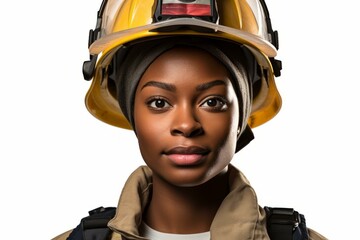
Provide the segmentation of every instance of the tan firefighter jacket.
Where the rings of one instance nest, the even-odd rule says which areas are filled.
[[[232,165],[229,165],[229,180],[230,192],[219,208],[213,221],[210,230],[212,240],[269,240],[266,228],[266,215],[264,209],[258,205],[257,197],[253,189],[244,175]],[[152,175],[151,171],[147,166],[142,166],[133,172],[125,184],[118,205],[116,215],[107,225],[114,231],[110,240],[145,240],[139,234],[138,227],[141,222],[143,210],[148,203],[152,185],[151,177]],[[310,240],[322,240],[327,239],[309,228]],[[71,230],[52,239],[54,240],[66,240]]]

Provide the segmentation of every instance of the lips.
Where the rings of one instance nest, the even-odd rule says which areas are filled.
[[[204,161],[204,160],[206,156],[209,152],[209,150],[207,149],[195,146],[190,146],[192,147],[177,147],[173,148],[166,152],[165,153],[169,160],[176,165],[183,166],[197,165]]]

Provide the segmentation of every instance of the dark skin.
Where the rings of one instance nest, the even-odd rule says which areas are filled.
[[[145,222],[151,227],[161,232],[185,234],[209,231],[213,219],[221,203],[229,192],[227,172],[227,167],[233,157],[235,151],[239,118],[238,101],[230,81],[230,75],[224,66],[216,59],[204,51],[188,47],[177,47],[164,53],[155,60],[145,72],[139,83],[135,97],[134,114],[135,126],[141,153],[146,163],[153,172],[153,192],[151,200],[143,217]]]

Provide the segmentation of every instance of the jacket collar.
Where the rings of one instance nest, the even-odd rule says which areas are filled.
[[[220,239],[244,239],[269,240],[266,229],[265,214],[264,210],[258,205],[256,194],[246,178],[242,173],[233,166],[229,164],[229,180],[230,192],[221,205],[216,214],[210,229],[211,235],[211,239],[215,240]],[[143,165],[133,172],[125,184],[120,197],[115,217],[108,223],[109,227],[114,231],[119,233],[127,239],[146,239],[139,236],[138,228],[142,220],[142,213],[148,202],[151,195],[152,183],[152,174],[150,169]]]

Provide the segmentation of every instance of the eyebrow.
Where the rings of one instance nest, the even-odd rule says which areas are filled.
[[[175,85],[167,83],[154,81],[150,81],[143,85],[141,89],[142,91],[145,87],[152,86],[157,87],[165,90],[175,92],[176,90],[176,89]]]
[[[151,86],[160,88],[168,91],[175,92],[176,90],[176,86],[172,84],[161,82],[154,81],[150,81],[148,82],[142,86],[141,90],[142,90],[146,87],[147,87]],[[226,83],[222,80],[215,80],[213,81],[201,84],[196,87],[196,91],[200,92],[211,88],[215,86],[222,85],[226,85]]]
[[[196,87],[196,91],[203,91],[211,88],[215,86],[222,85],[226,85],[226,83],[222,80],[216,80],[206,83],[200,84],[200,85]]]

